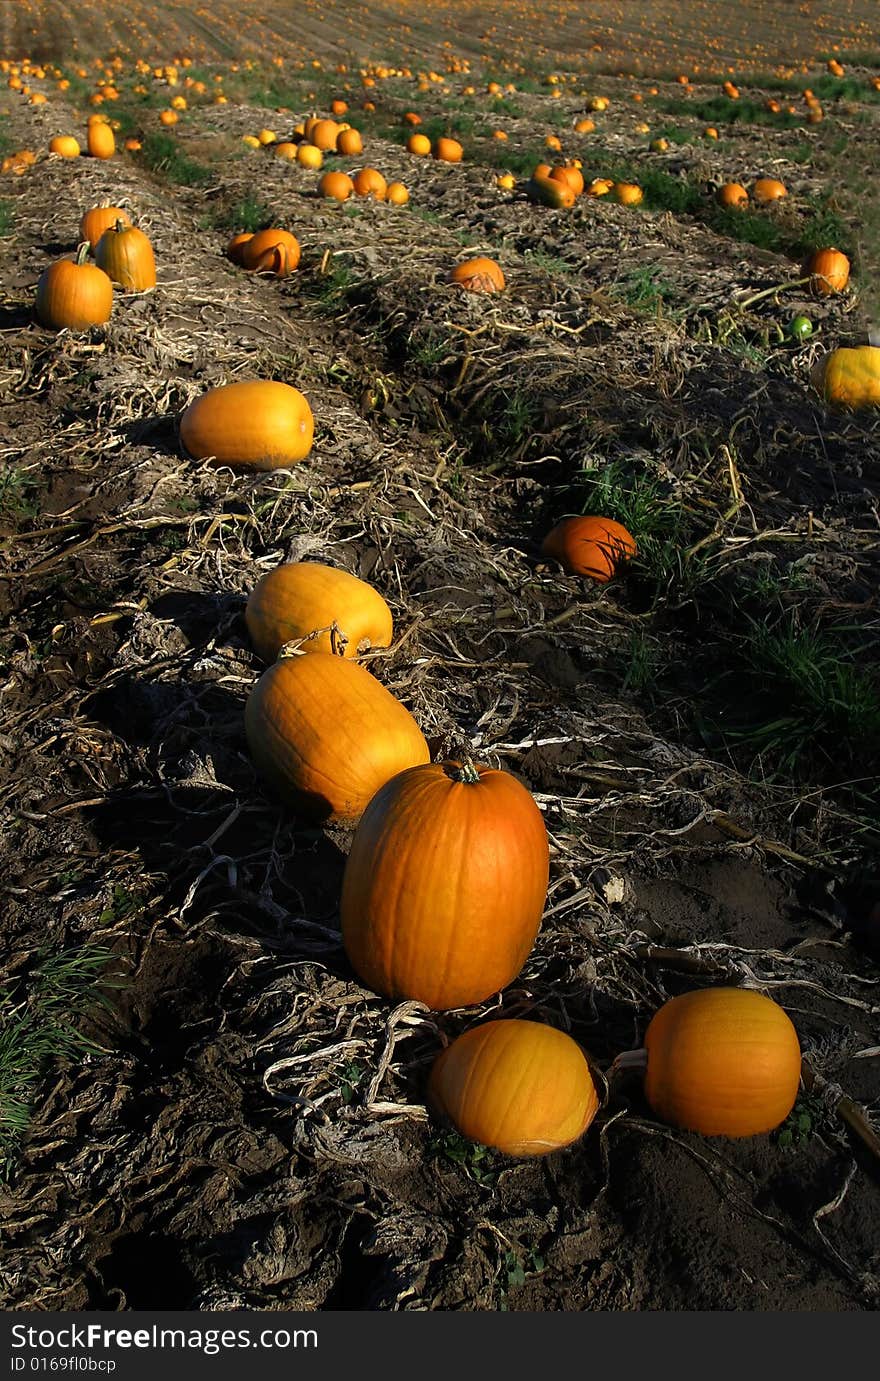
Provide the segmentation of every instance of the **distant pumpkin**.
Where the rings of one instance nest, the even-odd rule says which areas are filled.
[[[623,525],[611,519],[594,515],[567,517],[555,525],[543,540],[542,553],[558,560],[568,574],[585,576],[599,583],[606,583],[618,572],[622,565],[637,553],[636,541]]]

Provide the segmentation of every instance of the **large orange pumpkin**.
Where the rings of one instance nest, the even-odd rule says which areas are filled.
[[[95,248],[96,264],[106,272],[113,282],[118,284],[127,291],[137,293],[145,292],[156,286],[156,273],[155,260],[150,240],[141,230],[118,219],[115,225],[105,230]]]
[[[532,796],[518,780],[506,772],[469,763],[447,762],[419,766],[394,778],[369,803],[354,837],[344,874],[341,907],[343,941],[351,963],[364,984],[392,999],[412,998],[440,1010],[480,1002],[515,979],[531,949],[539,927],[548,885],[549,849],[543,818]]]
[[[240,381],[211,389],[191,403],[180,420],[180,439],[187,453],[195,459],[213,458],[218,464],[267,470],[289,466],[304,459],[310,452],[313,438],[314,418],[308,401],[298,389],[280,381]]]
[[[734,182],[728,182],[721,185],[716,192],[716,198],[719,204],[725,207],[740,209],[748,206],[749,198],[747,189],[741,184]]]
[[[385,178],[377,169],[370,167],[363,167],[356,172],[352,180],[355,194],[362,197],[373,197],[378,201],[384,200],[387,192],[387,183]]]
[[[849,280],[850,262],[847,256],[835,248],[831,247],[816,250],[807,260],[804,269],[805,274],[810,276],[810,286],[813,293],[819,296],[830,295],[841,292],[845,289]]]
[[[784,1010],[769,998],[748,988],[712,988],[684,994],[665,1003],[652,1018],[645,1035],[645,1095],[656,1116],[674,1125],[708,1135],[744,1137],[774,1130],[787,1117],[795,1103],[800,1080],[801,1054],[796,1030]]]
[[[334,642],[342,644],[342,655],[353,658],[373,647],[389,647],[393,633],[392,615],[387,603],[373,587],[348,572],[316,562],[293,562],[279,566],[262,577],[252,591],[245,610],[247,628],[256,651],[263,660],[272,663],[285,643],[337,625],[339,632],[333,636],[327,631],[303,644],[303,651],[332,651]]]
[[[780,180],[771,178],[758,178],[752,186],[752,196],[757,203],[765,204],[784,198],[788,194],[785,186]]]
[[[542,1156],[572,1143],[586,1131],[598,1109],[598,1097],[587,1059],[577,1042],[559,1029],[526,1020],[504,1019],[491,1021],[463,1033],[436,1059],[429,1078],[428,1101],[436,1110],[450,1119],[462,1135],[513,1156]]]
[[[354,185],[351,178],[346,174],[340,171],[328,171],[323,174],[318,184],[318,192],[321,197],[342,202],[348,199],[354,193]]]
[[[284,229],[265,229],[255,233],[242,245],[241,261],[246,270],[270,272],[276,276],[283,277],[294,271],[299,263],[301,255],[301,247],[295,236]]]
[[[586,576],[600,583],[608,582],[624,562],[636,554],[636,541],[625,527],[614,520],[594,515],[567,517],[556,524],[543,540],[542,553],[559,561],[568,574]]]
[[[433,158],[437,161],[442,161],[452,163],[458,163],[462,161],[464,152],[463,147],[460,142],[452,138],[441,136],[436,140],[431,151]]]
[[[502,291],[506,285],[502,269],[493,259],[482,256],[476,256],[458,264],[451,270],[450,279],[468,291],[479,293],[494,293]]]
[[[275,794],[304,814],[319,820],[356,821],[370,800],[395,775],[415,765],[429,762],[428,746],[411,712],[363,667],[353,661],[324,652],[311,654],[281,658],[263,674],[247,700],[245,719],[246,736],[255,766]]]
[[[92,326],[106,323],[110,318],[113,299],[113,289],[110,277],[101,269],[85,262],[89,244],[83,242],[79,247],[75,261],[62,259],[48,266],[39,277],[36,294],[36,314],[42,324],[57,329],[85,330]]]

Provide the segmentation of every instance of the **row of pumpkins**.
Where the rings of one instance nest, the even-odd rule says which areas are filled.
[[[270,665],[254,686],[245,709],[245,733],[255,767],[273,794],[306,818],[354,825],[340,899],[343,943],[353,969],[366,985],[391,1000],[414,999],[437,1011],[479,1004],[517,978],[540,930],[549,879],[549,844],[542,816],[530,792],[512,774],[467,760],[431,763],[428,745],[411,712],[356,659],[366,651],[391,645],[392,615],[379,593],[352,575],[314,563],[291,563],[265,575],[247,600],[246,623],[256,651]],[[717,988],[688,993],[665,1004],[648,1025],[644,1051],[621,1054],[616,1068],[643,1067],[645,1096],[659,1118],[707,1135],[748,1136],[778,1127],[794,1106],[800,1078],[800,1047],[793,1025],[780,1006],[753,990]],[[428,1098],[464,1135],[513,1155],[540,1155],[582,1136],[600,1107],[596,1083],[585,1052],[568,1034],[539,1023],[508,1019],[485,1022],[455,1039],[436,1060],[429,1079]],[[192,402],[180,419],[180,443],[193,458],[266,469],[295,464],[311,451],[315,419],[300,390],[278,381],[254,381],[213,388]],[[40,319],[56,326],[55,293],[76,292],[58,276],[91,271],[139,292],[155,284],[132,275],[149,243],[115,207],[100,207],[83,217],[79,262],[62,261],[47,268],[37,297]],[[602,517],[567,518],[545,539],[544,550],[574,572],[580,551],[590,552],[583,573],[604,581],[636,550],[632,537]],[[89,248],[108,269],[84,263]]]
[[[510,773],[465,759],[432,763],[427,743],[411,713],[355,658],[393,642],[393,615],[378,590],[346,572],[311,561],[281,565],[258,581],[247,602],[245,620],[254,649],[270,665],[253,688],[245,708],[246,737],[255,766],[274,796],[305,818],[355,826],[342,881],[340,909],[344,950],[362,983],[392,1001],[414,1000],[440,1011],[480,1004],[517,978],[537,938],[549,883],[549,843],[541,812],[529,791]],[[646,1101],[661,1119],[707,1135],[748,1136],[774,1129],[789,1115],[797,1096],[802,1059],[792,1022],[777,1004],[753,990],[718,988],[687,993],[664,1004],[647,1027],[644,1049],[620,1054],[613,1068],[643,1070]],[[547,1154],[580,1138],[601,1105],[589,1059],[576,1041],[561,1030],[525,1020],[500,1018],[476,1026],[455,1039],[436,1059],[428,1080],[428,1101],[466,1136],[516,1157]],[[185,413],[180,434],[190,434]]]

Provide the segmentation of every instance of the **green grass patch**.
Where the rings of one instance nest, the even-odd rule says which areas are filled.
[[[142,149],[137,156],[142,163],[153,172],[176,184],[186,186],[203,186],[212,181],[213,177],[211,170],[187,156],[181,149],[175,136],[152,131],[144,139]]]
[[[10,233],[13,225],[14,215],[12,205],[6,201],[0,198],[0,236],[5,236]]]
[[[101,1049],[78,1029],[85,1016],[110,1005],[102,986],[102,975],[111,957],[109,950],[91,944],[81,948],[40,957],[31,974],[0,989],[0,1178],[9,1179],[13,1174],[45,1071],[52,1061],[59,1059],[76,1060],[89,1053],[96,1053]]]
[[[774,113],[763,104],[747,98],[732,99],[726,96],[719,95],[705,100],[672,99],[659,96],[652,99],[652,104],[666,114],[679,117],[688,116],[714,126],[725,124],[771,125],[775,128],[793,128],[805,123],[808,111],[793,115],[785,111]]]
[[[270,208],[251,193],[231,207],[219,212],[214,222],[217,228],[252,233],[271,225],[273,217]]]

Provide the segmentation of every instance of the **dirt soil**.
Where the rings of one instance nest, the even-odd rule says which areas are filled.
[[[806,387],[820,344],[779,342],[772,297],[716,329],[736,298],[791,279],[792,259],[730,238],[692,216],[580,201],[562,213],[499,192],[489,165],[418,162],[380,132],[369,138],[369,161],[410,187],[410,207],[329,204],[316,197],[314,173],[241,147],[241,134],[301,117],[241,101],[192,108],[174,138],[212,174],[201,186],[184,186],[141,158],[46,160],[0,187],[14,214],[3,248],[0,350],[2,697],[0,748],[5,889],[0,979],[21,989],[40,954],[96,941],[113,953],[104,980],[109,1005],[88,1019],[98,1053],[47,1067],[19,1163],[1,1190],[0,1299],[11,1310],[875,1310],[880,1299],[880,1163],[839,1114],[844,1094],[876,1120],[880,1090],[880,946],[867,918],[878,897],[877,825],[857,783],[876,769],[808,743],[791,771],[735,746],[733,733],[759,691],[731,657],[739,599],[761,572],[798,570],[778,599],[838,620],[876,660],[880,454],[876,421],[829,414]],[[295,818],[261,789],[242,730],[244,701],[263,669],[250,646],[242,611],[256,579],[283,560],[322,559],[372,581],[395,613],[395,645],[368,666],[413,711],[437,758],[464,750],[515,773],[537,797],[552,842],[551,881],[541,935],[512,987],[478,1008],[439,1014],[412,1002],[393,1007],[358,983],[341,948],[337,902],[350,833]],[[616,1053],[640,1045],[649,1018],[668,996],[718,981],[760,988],[786,1007],[823,1092],[802,1093],[792,1138],[709,1139],[657,1123],[634,1076],[605,1079]],[[455,1138],[423,1105],[427,1071],[443,1044],[478,1018],[501,1013],[545,1020],[571,1033],[590,1054],[604,1098],[596,1123],[576,1146],[538,1161],[508,1159]],[[603,588],[567,576],[540,555],[541,536],[612,462],[645,467],[686,512],[688,545],[707,554],[707,584],[661,597],[642,567]],[[309,396],[317,421],[313,453],[292,469],[253,475],[189,461],[177,441],[179,414],[208,386],[261,376],[292,382]],[[44,266],[75,247],[80,213],[106,196],[129,210],[155,245],[159,286],[143,298],[118,293],[108,327],[56,335],[33,321],[34,286]],[[814,169],[788,155],[803,133],[742,129],[725,140],[705,178],[751,179],[771,164],[803,206],[818,184]],[[302,241],[302,266],[287,280],[243,273],[223,253],[248,196]],[[85,118],[69,95],[32,108],[3,88],[2,130],[10,146],[44,150],[52,134]],[[447,271],[468,250],[496,255],[509,283],[499,300],[458,293]],[[782,318],[807,309],[825,340],[859,334],[857,301],[814,303],[802,288],[789,293]],[[502,119],[512,146],[540,149],[557,102],[544,90]],[[630,108],[609,122],[604,143],[625,158],[645,149]],[[700,145],[650,156],[673,173],[705,167]],[[645,310],[632,269],[659,272],[667,297]],[[651,694],[636,674],[645,647],[659,668]],[[722,673],[730,723],[705,689]],[[382,109],[396,120],[413,98],[404,87]]]

